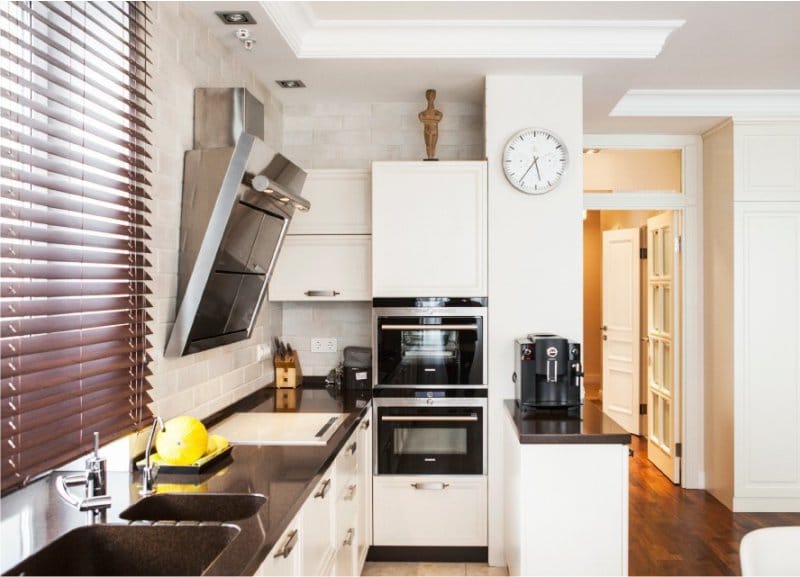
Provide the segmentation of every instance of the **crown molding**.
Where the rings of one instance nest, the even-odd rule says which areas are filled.
[[[659,117],[682,116],[764,118],[800,117],[800,90],[629,90],[611,111],[610,116],[648,116]]]
[[[337,20],[316,18],[307,2],[282,2],[262,1],[261,5],[298,58],[619,58],[656,58],[670,34],[684,24],[683,20],[379,20]]]

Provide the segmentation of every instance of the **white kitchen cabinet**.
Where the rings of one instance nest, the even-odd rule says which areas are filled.
[[[361,491],[360,495],[358,528],[357,535],[357,556],[359,575],[365,563],[367,554],[372,541],[372,438],[371,417],[368,413],[359,426],[358,465],[358,481]]]
[[[487,476],[427,476],[376,476],[373,481],[373,538],[375,546],[487,546]]]
[[[371,442],[364,440],[370,430],[362,421],[353,432],[304,504],[255,574],[262,576],[334,575],[351,577],[360,575],[366,555],[366,549],[361,550],[363,540],[360,536],[364,526],[362,519],[371,516],[371,498],[365,499],[362,464],[372,459],[364,453],[371,450]],[[369,415],[364,419],[369,422]]]
[[[431,296],[484,297],[487,293],[487,184],[486,161],[474,162],[374,162],[372,168],[372,219],[373,241],[372,266],[372,289],[374,297]]]
[[[628,446],[620,444],[520,444],[515,424],[507,414],[504,420],[504,473],[503,486],[504,548],[510,575],[627,575],[628,553]]]
[[[311,209],[307,212],[295,212],[288,230],[288,235],[309,234],[371,234],[370,172],[366,170],[337,170],[309,170],[302,192],[303,196],[311,202]]]
[[[303,519],[301,510],[295,517],[284,532],[259,568],[256,574],[263,577],[282,576],[297,576],[305,574],[303,564],[303,536],[302,525]]]
[[[303,565],[305,574],[312,575],[323,575],[329,573],[336,551],[336,545],[334,541],[335,501],[335,471],[331,468],[323,477],[306,502],[303,508]]]
[[[371,241],[369,235],[298,235],[286,237],[269,286],[269,297],[271,301],[355,301],[371,299],[370,279]]]

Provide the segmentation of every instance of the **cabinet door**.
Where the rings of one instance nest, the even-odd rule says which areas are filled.
[[[302,559],[302,534],[301,530],[302,518],[301,512],[293,520],[279,539],[257,571],[257,575],[266,577],[279,576],[295,576],[304,574]]]
[[[487,482],[485,476],[399,476],[379,477],[373,479],[374,514],[374,545],[379,546],[487,546]]]
[[[328,571],[336,550],[334,540],[334,504],[335,500],[334,483],[334,471],[332,467],[323,477],[306,502],[303,508],[303,567],[306,575],[322,575]]]
[[[311,202],[311,209],[307,212],[295,212],[288,230],[288,235],[307,234],[367,234],[371,233],[370,177],[369,170],[310,170],[303,188],[302,195]]]
[[[359,515],[357,537],[357,557],[359,574],[365,563],[369,547],[372,542],[372,439],[371,416],[366,416],[359,427],[359,440],[357,452],[358,460],[358,483],[361,490],[359,502]]]
[[[371,299],[370,279],[371,243],[370,236],[360,235],[300,235],[286,237],[269,286],[269,297],[271,301],[355,301]]]
[[[375,162],[373,166],[372,212],[373,232],[373,292],[375,297],[416,296],[486,296],[486,223],[487,213],[486,162]]]

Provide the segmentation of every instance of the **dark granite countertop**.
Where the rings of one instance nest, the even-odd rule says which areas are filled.
[[[577,414],[569,415],[562,411],[541,411],[523,416],[515,400],[505,400],[504,405],[516,427],[520,444],[631,444],[631,435],[623,429],[596,406],[588,402],[582,406],[582,420]]]
[[[216,575],[253,575],[350,436],[369,405],[371,391],[345,391],[343,396],[314,384],[305,384],[297,389],[296,412],[347,412],[347,418],[325,446],[270,446],[234,445],[231,457],[200,476],[191,475],[161,474],[157,480],[157,492],[165,493],[260,493],[268,498],[257,514],[248,519],[232,522],[242,530],[215,562],[208,573]],[[5,526],[2,569],[5,573],[25,557],[72,529],[86,524],[85,514],[73,510],[56,495],[55,482],[58,472],[53,473],[35,483],[4,498],[4,522],[7,515],[26,515],[24,533],[17,538],[20,544],[7,542]],[[112,497],[112,506],[107,515],[107,523],[128,523],[118,517],[122,511],[139,500],[140,477],[138,473],[109,472],[109,493]],[[203,421],[209,428],[235,412],[292,412],[281,409],[280,398],[286,390],[267,387],[260,390]]]

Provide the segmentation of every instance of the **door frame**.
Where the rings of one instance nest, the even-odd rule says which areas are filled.
[[[682,466],[681,487],[696,489],[705,489],[704,459],[703,344],[703,320],[702,297],[703,291],[702,246],[702,138],[695,135],[585,134],[583,146],[589,148],[624,149],[681,149],[682,193],[651,191],[616,193],[583,193],[583,210],[678,210],[682,215],[683,236],[682,243],[683,272],[680,285],[683,297],[681,316],[682,337],[681,341],[682,369],[680,378],[682,387],[680,406],[681,416]]]

